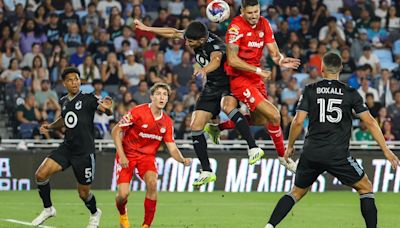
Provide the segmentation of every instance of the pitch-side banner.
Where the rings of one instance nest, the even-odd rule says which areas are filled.
[[[288,192],[294,182],[294,176],[282,166],[276,158],[276,153],[269,151],[263,159],[254,165],[249,165],[246,151],[232,151],[230,152],[217,152],[210,155],[211,168],[217,173],[217,181],[197,189],[192,186],[193,181],[198,177],[201,167],[198,160],[194,159],[191,166],[185,167],[174,160],[166,153],[159,153],[156,159],[158,170],[158,189],[162,191],[181,192],[204,191],[249,192]],[[36,188],[34,176],[35,171],[42,161],[49,153],[41,151],[39,152],[4,151],[0,153],[0,191],[30,190]],[[373,184],[374,192],[400,192],[400,170],[393,170],[380,151],[371,151],[363,152],[358,151],[351,153],[365,170]],[[116,169],[114,154],[110,153],[96,153],[96,162],[95,178],[93,188],[116,190],[116,179],[115,175]],[[321,192],[333,190],[343,190],[350,191],[351,189],[343,185],[329,174],[323,173],[310,189],[315,192]],[[71,168],[64,172],[58,173],[51,178],[52,188],[65,189],[76,189],[76,181]],[[143,191],[146,185],[135,174],[131,186],[133,191]],[[189,157],[196,157],[192,151],[185,151],[184,156]]]

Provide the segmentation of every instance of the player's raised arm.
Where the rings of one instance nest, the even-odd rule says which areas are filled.
[[[278,66],[283,67],[294,69],[297,69],[300,65],[301,63],[299,59],[292,58],[288,57],[284,57],[283,54],[281,54],[278,46],[276,42],[271,42],[273,43],[267,43],[267,48],[270,55],[273,60]]]
[[[195,71],[193,75],[195,76],[199,75],[204,78],[205,77],[207,73],[211,72],[219,68],[220,67],[223,54],[221,51],[215,51],[211,53],[210,58],[210,62],[206,66]]]
[[[145,31],[152,32],[160,36],[168,38],[177,38],[181,39],[185,38],[183,36],[184,31],[169,27],[150,27],[145,25],[140,21],[137,19],[134,20],[135,28],[138,29]]]
[[[366,111],[359,114],[360,119],[364,122],[374,138],[382,150],[387,160],[389,160],[394,170],[395,169],[396,171],[396,167],[400,165],[399,158],[388,148],[381,130],[378,124],[374,118],[371,115],[369,111]]]
[[[64,119],[60,116],[59,118],[52,123],[50,124],[42,124],[40,128],[40,133],[43,134],[47,133],[49,130],[62,128],[64,125]]]
[[[177,161],[185,165],[185,166],[189,166],[191,164],[192,160],[193,159],[188,158],[184,158],[182,155],[175,142],[167,142],[165,143],[171,156]]]

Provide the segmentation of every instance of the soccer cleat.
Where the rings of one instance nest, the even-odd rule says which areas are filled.
[[[278,157],[279,160],[281,165],[285,166],[288,170],[294,174],[296,173],[297,165],[296,161],[295,163],[291,158],[288,158],[289,162],[286,161],[284,157]]]
[[[150,226],[146,224],[144,224],[143,223],[142,228],[150,228]]]
[[[193,182],[193,186],[198,187],[199,187],[205,184],[216,181],[216,176],[213,172],[207,171],[201,171],[201,172],[198,178]]]
[[[127,212],[123,215],[120,215],[120,219],[119,217],[120,223],[120,228],[130,228],[130,225],[128,217],[128,213]]]
[[[206,132],[207,133],[214,144],[219,144],[220,142],[220,131],[217,125],[212,125],[214,124],[207,123],[205,127],[204,128],[204,132]]]
[[[40,215],[33,220],[32,223],[33,226],[38,226],[51,217],[55,217],[56,215],[56,209],[52,206],[48,208],[45,208],[40,214]]]
[[[257,147],[253,148],[248,150],[249,161],[249,164],[252,165],[256,163],[258,161],[264,156],[264,152],[261,148]]]
[[[88,228],[98,228],[100,221],[100,217],[101,219],[102,212],[101,210],[97,208],[97,212],[95,214],[91,214],[89,219],[89,223],[87,227]]]
[[[268,223],[265,227],[266,228],[274,228],[274,226]]]

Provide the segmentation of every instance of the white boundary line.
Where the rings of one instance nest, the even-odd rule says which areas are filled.
[[[12,223],[20,224],[29,226],[33,226],[30,222],[26,222],[13,219],[0,219],[0,220]],[[40,225],[37,227],[44,228],[54,228],[56,227],[48,226]]]

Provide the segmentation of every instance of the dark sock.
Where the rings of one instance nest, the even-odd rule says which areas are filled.
[[[274,226],[274,227],[282,221],[286,216],[292,208],[296,202],[294,196],[289,193],[289,194],[284,195],[279,201],[274,210],[268,222],[270,224]]]
[[[246,118],[241,114],[239,110],[235,108],[229,113],[228,117],[235,123],[236,127],[236,128],[239,132],[244,140],[246,140],[247,143],[250,149],[257,147],[255,140],[252,135],[250,131],[249,124]]]
[[[200,161],[202,168],[203,171],[212,171],[210,167],[209,159],[207,151],[207,144],[203,131],[192,131],[192,137],[193,145],[195,152],[197,156]]]
[[[50,196],[50,190],[51,192],[50,186],[48,178],[47,180],[41,182],[37,181],[38,188],[39,194],[42,200],[44,208],[48,208],[52,206],[52,204]]]
[[[91,214],[95,214],[97,212],[96,201],[95,196],[91,193],[89,193],[89,195],[84,202],[87,208],[88,208],[91,213]]]
[[[362,215],[364,218],[366,225],[367,228],[376,228],[377,226],[377,209],[375,204],[374,195],[373,193],[367,193],[365,194],[361,194],[360,197],[360,203]]]

